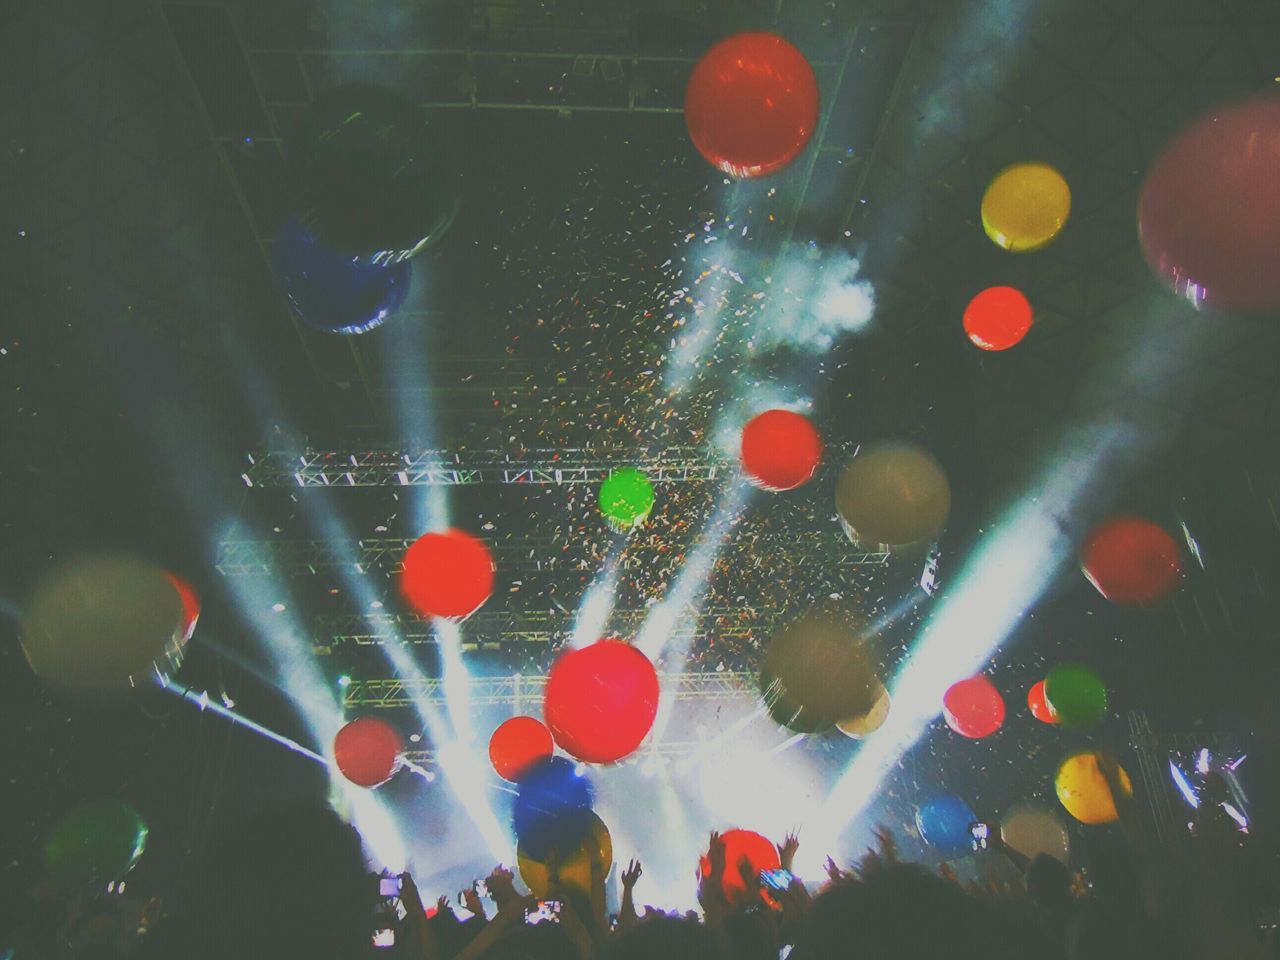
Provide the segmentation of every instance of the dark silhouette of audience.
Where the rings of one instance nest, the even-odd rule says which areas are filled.
[[[617,872],[624,896],[617,916],[605,915],[605,878],[615,864],[593,863],[589,890],[559,881],[561,857],[553,850],[546,861],[559,917],[533,924],[547,904],[519,891],[513,872],[501,867],[460,897],[471,918],[460,921],[444,896],[428,911],[410,874],[401,875],[398,897],[383,896],[378,875],[369,874],[358,834],[327,807],[292,806],[219,828],[184,890],[167,892],[163,919],[152,899],[143,910],[121,908],[125,900],[38,884],[29,893],[17,931],[0,945],[4,960],[293,960],[773,960],[787,953],[791,960],[1111,960],[1206,960],[1276,957],[1275,935],[1253,922],[1250,874],[1231,874],[1243,861],[1241,832],[1225,830],[1211,811],[1199,818],[1210,827],[1192,832],[1174,850],[1139,849],[1117,832],[1099,834],[1084,853],[1091,890],[1083,874],[1044,854],[1029,860],[995,842],[987,857],[1007,856],[1023,873],[1023,885],[963,885],[946,862],[936,871],[900,861],[893,836],[882,827],[876,848],[847,870],[829,860],[820,885],[795,878],[783,889],[766,885],[747,863],[727,864],[723,840],[712,833],[707,854],[710,871],[697,882],[701,912],[677,915],[648,905],[638,914],[634,895],[643,871],[636,860]],[[790,870],[799,842],[793,835],[777,846],[783,868]],[[729,870],[741,877],[745,890],[723,884]],[[690,851],[691,865],[703,851]]]

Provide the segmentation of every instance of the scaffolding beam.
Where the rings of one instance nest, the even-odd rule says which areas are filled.
[[[224,576],[305,575],[347,571],[363,574],[375,569],[391,576],[402,571],[404,553],[415,540],[403,538],[367,538],[356,540],[300,539],[228,539],[220,542],[216,567]],[[821,559],[843,566],[877,565],[887,561],[889,550],[852,544],[837,529],[813,533],[766,532],[744,540],[758,563],[768,562],[772,567],[789,568]],[[517,541],[489,543],[498,567],[507,575],[562,571],[596,572],[605,563],[604,553],[584,543],[575,543],[546,534],[532,534]],[[668,554],[661,545],[638,540],[632,542],[617,563],[622,570],[649,568]]]
[[[353,678],[346,687],[343,702],[345,708],[391,708],[425,705],[443,707],[447,704],[443,680],[439,678],[403,679],[391,678],[359,680]],[[661,689],[678,701],[724,701],[755,697],[757,693],[755,677],[751,672],[691,672],[659,675]],[[509,705],[519,708],[542,702],[547,680],[545,675],[518,675],[472,678],[469,683],[469,699],[473,706]]]
[[[640,468],[655,482],[711,481],[724,474],[729,462],[700,447],[674,446],[655,454],[644,448],[593,448],[531,450],[517,456],[490,449],[464,452],[384,450],[307,450],[301,453],[269,452],[248,456],[249,465],[241,477],[248,487],[341,487],[454,485],[485,483],[551,485],[603,482],[614,470],[624,466]]]

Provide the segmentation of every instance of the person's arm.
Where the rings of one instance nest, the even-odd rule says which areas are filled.
[[[634,925],[637,919],[634,903],[634,887],[642,873],[640,862],[632,858],[628,867],[620,873],[620,879],[622,890],[622,896],[618,921],[619,928],[624,929]]]
[[[726,847],[719,833],[713,831],[710,835],[708,854],[710,869],[708,875],[700,878],[698,889],[698,900],[703,909],[705,921],[708,927],[721,933],[729,911],[729,906],[723,891],[723,880],[726,863]]]
[[[793,872],[794,857],[798,849],[799,843],[796,833],[792,832],[787,835],[782,843],[776,845],[781,869]]]
[[[491,922],[485,925],[463,950],[456,954],[453,960],[479,960],[504,936],[516,925],[523,922],[526,907],[537,903],[534,898],[515,895],[513,899],[506,899]]]
[[[508,903],[519,898],[514,888],[513,873],[499,864],[486,879],[486,883],[490,897],[494,902],[499,911]]]
[[[425,960],[440,960],[441,955],[433,933],[428,922],[418,889],[411,875],[406,872],[401,875],[400,899],[407,913],[400,927],[406,931],[410,945],[408,954]]]

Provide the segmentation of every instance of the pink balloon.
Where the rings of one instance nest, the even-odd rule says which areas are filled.
[[[1280,270],[1275,268],[1280,245],[1280,96],[1267,95],[1220,106],[1178,135],[1150,169],[1137,206],[1140,241],[1148,263],[1180,295],[1200,306],[1250,313],[1280,309]]]

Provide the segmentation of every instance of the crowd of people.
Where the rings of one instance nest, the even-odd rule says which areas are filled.
[[[962,883],[947,861],[935,870],[901,860],[891,831],[877,830],[877,847],[847,869],[828,858],[821,882],[790,874],[800,841],[792,835],[776,846],[783,872],[761,877],[746,860],[729,863],[724,840],[713,832],[700,868],[698,851],[690,851],[691,883],[696,869],[699,910],[680,913],[644,904],[644,870],[637,860],[623,866],[592,860],[588,880],[551,852],[542,900],[523,892],[513,872],[501,866],[460,894],[457,912],[446,895],[429,904],[407,872],[396,879],[370,874],[358,834],[325,806],[294,806],[256,817],[210,839],[209,854],[180,889],[164,892],[164,902],[124,898],[116,884],[107,892],[70,894],[48,883],[28,891],[28,902],[10,901],[17,933],[6,940],[6,960],[209,960],[403,958],[435,960],[775,960],[994,958],[1085,960],[1248,960],[1280,956],[1280,939],[1258,922],[1262,882],[1240,833],[1204,811],[1183,846],[1143,852],[1122,831],[1105,832],[1076,872],[1046,854],[1030,860],[995,839],[986,857],[1007,857],[1022,873],[1022,883]],[[606,906],[606,878],[615,870],[621,900],[612,914]]]

